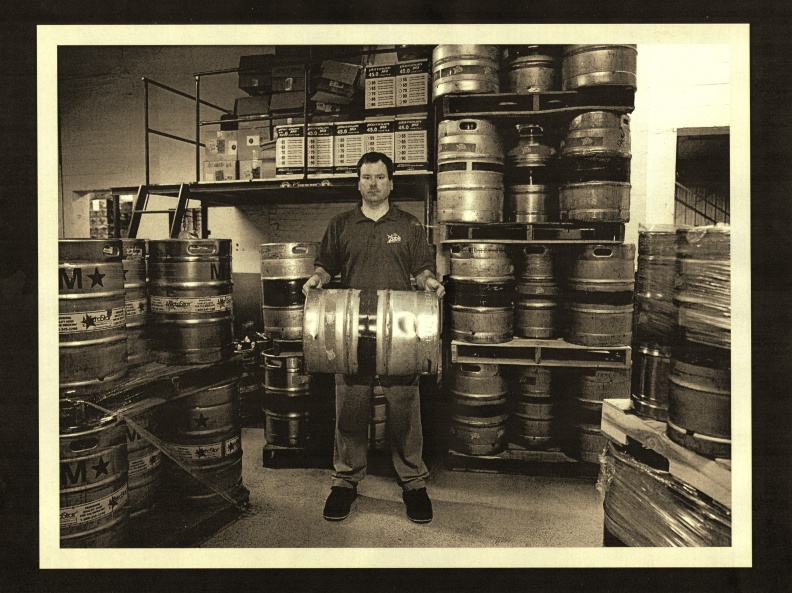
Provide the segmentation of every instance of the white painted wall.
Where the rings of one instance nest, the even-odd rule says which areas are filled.
[[[674,224],[674,193],[677,128],[731,126],[730,46],[726,45],[684,44],[639,44],[637,68],[638,87],[635,109],[631,119],[632,144],[631,207],[631,221],[626,227],[626,242],[637,243],[638,224]]]

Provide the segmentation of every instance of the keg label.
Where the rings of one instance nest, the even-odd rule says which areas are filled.
[[[147,311],[147,299],[133,299],[125,302],[125,312],[127,320],[133,317],[144,315]]]
[[[450,76],[463,75],[478,75],[491,76],[496,74],[493,68],[489,66],[471,65],[458,65],[447,68],[443,68],[434,72],[433,79],[435,81]]]
[[[202,460],[220,459],[233,454],[241,450],[241,436],[235,436],[227,440],[217,443],[210,443],[194,446],[180,445],[176,445],[175,450],[180,459],[188,462]]]
[[[584,136],[586,137],[576,137],[568,138],[563,141],[562,146],[570,148],[574,147],[603,146],[605,138],[603,137]]]
[[[87,332],[103,331],[125,326],[126,320],[125,309],[120,307],[96,311],[90,311],[74,313],[59,313],[59,334],[65,334]]]
[[[169,313],[183,314],[208,313],[232,310],[232,295],[223,295],[196,297],[177,297],[155,296],[151,295],[151,309],[153,313]]]
[[[441,143],[438,148],[438,152],[442,153],[447,152],[476,152],[476,143],[456,142],[448,142],[446,143]]]
[[[60,512],[60,528],[77,525],[101,519],[124,507],[127,502],[128,497],[127,484],[126,484],[108,496],[104,498],[80,505],[61,507]]]
[[[150,455],[146,455],[142,457],[129,459],[129,468],[128,473],[130,477],[146,472],[160,465],[161,464],[162,456],[160,451],[156,450]]]

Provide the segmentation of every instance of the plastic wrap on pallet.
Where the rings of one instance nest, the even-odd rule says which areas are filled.
[[[616,537],[625,544],[632,547],[723,547],[731,545],[731,511],[664,471],[656,470],[621,451],[610,441],[600,458],[600,471],[597,488],[604,497],[605,527]]]
[[[677,319],[677,309],[673,302],[676,270],[676,232],[678,227],[671,225],[646,225],[640,224],[639,229],[635,309],[635,328],[636,336],[655,344],[666,345],[670,344],[675,334]]]
[[[731,345],[731,287],[730,264],[730,229],[728,225],[720,224],[713,226],[677,230],[677,253],[674,303],[678,306],[678,325],[685,339],[714,347],[729,349]]]

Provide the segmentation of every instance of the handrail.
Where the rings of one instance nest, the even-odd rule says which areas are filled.
[[[227,109],[214,104],[164,84],[153,80],[144,76],[140,78],[144,83],[144,116],[145,138],[144,148],[145,168],[145,184],[150,186],[150,145],[149,138],[151,134],[158,135],[166,138],[196,145],[196,154],[200,153],[200,147],[204,146],[200,141],[199,135],[193,140],[149,127],[149,85],[151,85],[168,91],[176,95],[192,100],[194,99],[199,104],[203,104],[228,114],[234,113]]]

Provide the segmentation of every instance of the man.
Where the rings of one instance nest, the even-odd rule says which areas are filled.
[[[425,238],[422,225],[417,218],[391,205],[389,199],[393,186],[393,163],[389,157],[379,152],[371,152],[362,156],[357,167],[362,202],[353,209],[335,216],[328,225],[315,262],[315,271],[302,288],[304,292],[327,285],[333,276],[340,272],[342,287],[367,291],[386,290],[412,290],[410,275],[414,277],[420,290],[435,291],[441,298],[445,290],[435,277],[434,256]],[[326,520],[339,521],[346,518],[357,495],[357,486],[366,474],[371,394],[374,387],[382,388],[387,402],[387,419],[391,441],[392,461],[399,478],[408,517],[419,524],[432,521],[432,506],[424,485],[429,473],[422,459],[423,442],[421,425],[418,377],[377,377],[370,369],[354,376],[336,375],[336,420],[333,483],[322,514]]]

